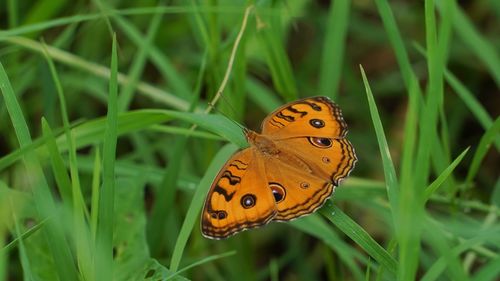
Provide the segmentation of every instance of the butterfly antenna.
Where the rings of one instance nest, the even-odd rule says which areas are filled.
[[[222,115],[233,122],[235,124],[239,127],[245,132],[249,131],[248,130],[247,128],[233,119],[231,118],[223,112],[217,108],[216,109],[215,105],[210,102],[208,102],[208,105],[214,110],[218,113]],[[220,96],[223,97],[223,96],[224,95]]]
[[[225,102],[225,106],[226,104],[233,115],[234,116],[238,116],[237,111],[233,106],[227,97],[222,93],[221,94],[221,99]]]

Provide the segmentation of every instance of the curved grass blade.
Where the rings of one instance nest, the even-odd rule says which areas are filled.
[[[175,245],[170,264],[170,268],[174,273],[178,270],[183,253],[188,239],[194,227],[195,223],[198,219],[206,194],[207,194],[213,180],[222,166],[237,149],[237,147],[233,144],[228,144],[220,150],[212,161],[209,167],[200,182],[194,194],[180,232]]]
[[[479,169],[482,160],[486,154],[488,150],[491,145],[496,139],[500,132],[500,117],[498,117],[493,124],[485,133],[482,137],[479,143],[468,172],[466,179],[466,183],[469,185],[477,173]]]
[[[9,251],[15,247],[22,242],[19,240],[25,240],[42,228],[45,224],[47,222],[48,218],[46,218],[29,229],[25,232],[19,235],[1,249],[0,248],[0,252],[5,253]]]
[[[51,241],[58,241],[58,243],[48,243],[50,250],[56,264],[58,264],[57,273],[61,280],[77,280],[77,271],[73,261],[73,257],[69,249],[70,248],[58,219],[52,218],[47,221],[47,227],[42,229],[48,242]],[[29,151],[24,155],[24,163],[29,172],[28,177],[33,188],[32,189],[38,213],[42,218],[46,218],[54,216],[57,217],[57,210],[39,160],[37,156],[33,152]],[[21,148],[30,145],[32,141],[27,124],[25,120],[19,104],[7,76],[2,64],[0,62],[0,88],[15,131]]]
[[[341,239],[337,234],[324,220],[320,219],[319,215],[313,215],[289,222],[291,225],[310,235],[320,239],[334,251],[336,252],[340,259],[350,270],[355,277],[356,280],[362,280],[362,274],[356,261],[365,262],[365,258],[355,249]]]
[[[395,213],[397,212],[398,208],[399,187],[396,173],[389,150],[383,127],[373,95],[366,76],[364,70],[362,66],[360,66],[361,71],[365,88],[371,116],[374,126],[377,137],[377,139],[383,164],[384,176],[385,176],[387,192],[392,211],[394,222],[398,222],[397,221]]]
[[[206,257],[183,268],[177,271],[171,275],[166,278],[165,280],[170,280],[179,274],[192,268],[209,262],[219,259],[234,255],[236,254],[236,251],[231,251],[224,253],[210,256]]]
[[[381,246],[360,226],[349,217],[340,209],[333,204],[329,199],[319,211],[324,216],[363,249],[375,260],[382,266],[395,275],[397,271],[398,265],[397,261]]]
[[[151,126],[175,119],[187,121],[209,130],[230,141],[244,148],[247,144],[240,128],[230,120],[223,116],[209,114],[180,112],[168,110],[145,109],[126,112],[119,115],[117,123],[117,132],[119,136]],[[77,149],[93,144],[101,143],[104,136],[106,125],[106,118],[98,118],[81,124],[72,129],[71,132],[75,139],[75,144]],[[38,148],[37,152],[40,158],[47,157],[47,152],[45,147],[41,147],[47,139],[47,137],[42,137],[24,146],[0,159],[0,167],[6,167],[21,159],[24,152]],[[61,153],[68,150],[68,145],[64,136],[60,135],[57,139],[57,144]],[[180,128],[179,134],[188,135],[192,134]],[[191,135],[202,136],[203,134],[195,132]],[[55,130],[56,135],[61,130]]]
[[[462,161],[463,157],[465,156],[469,149],[470,148],[467,148],[437,177],[426,189],[424,193],[424,200],[427,201],[430,197],[441,185],[448,177],[454,170],[458,164]]]

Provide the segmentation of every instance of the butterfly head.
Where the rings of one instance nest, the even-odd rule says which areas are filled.
[[[245,128],[244,132],[248,142],[251,146],[256,148],[257,150],[258,151],[266,155],[275,155],[279,154],[280,150],[277,147],[274,141],[269,138],[268,137],[251,130]]]
[[[258,134],[257,132],[256,134],[256,132],[246,128],[243,128],[243,132],[248,142],[251,143],[254,141]]]

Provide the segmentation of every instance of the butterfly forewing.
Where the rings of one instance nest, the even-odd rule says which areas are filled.
[[[255,156],[255,150],[252,148],[247,148],[233,155],[216,177],[211,187],[205,203],[202,215],[201,226],[202,232],[206,237],[218,239],[225,238],[242,230],[259,226],[265,224],[271,220],[276,214],[275,203],[272,194],[269,190],[261,188],[267,184],[264,167],[262,160]]]
[[[342,138],[347,132],[347,126],[342,116],[340,108],[327,97],[312,97],[289,103],[279,108],[265,118],[262,124],[262,134],[270,137],[274,139],[280,139],[300,136]]]

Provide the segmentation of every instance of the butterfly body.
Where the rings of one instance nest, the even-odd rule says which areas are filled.
[[[269,138],[263,135],[257,133],[251,130],[246,129],[244,132],[247,140],[252,148],[256,150],[256,152],[260,153],[263,155],[268,155],[270,156],[279,154],[280,150],[279,150],[274,142]]]
[[[203,235],[210,238],[218,239],[225,238],[245,229],[261,226],[272,220],[279,221],[287,221],[313,212],[329,198],[340,181],[350,173],[357,159],[353,147],[345,137],[347,133],[347,126],[342,117],[340,108],[326,97],[315,97],[296,101],[282,106],[268,116],[263,122],[261,134],[247,129],[243,130],[250,146],[234,154],[217,175],[209,191],[202,214],[201,225]]]

